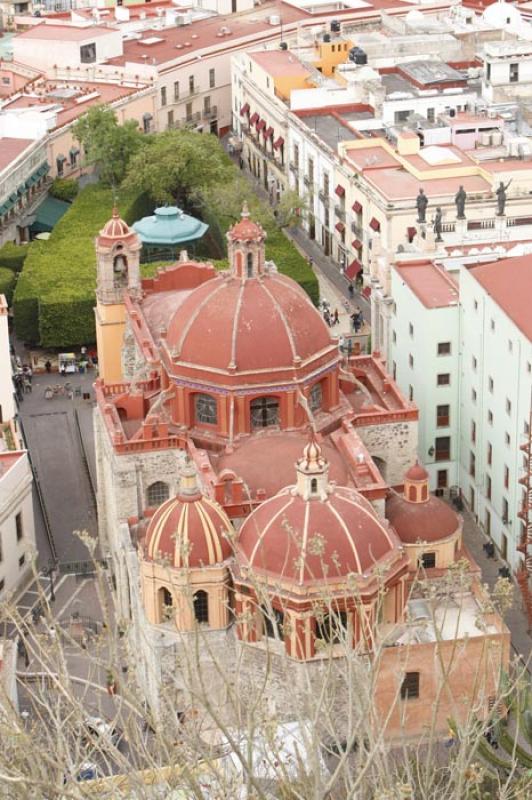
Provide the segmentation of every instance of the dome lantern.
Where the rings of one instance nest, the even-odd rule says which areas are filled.
[[[227,232],[228,252],[232,275],[243,280],[254,278],[264,274],[265,250],[264,245],[266,234],[261,225],[251,220],[247,203],[244,203],[241,214],[241,220]]]
[[[327,498],[329,487],[328,475],[329,471],[329,465],[317,440],[313,429],[311,430],[309,441],[305,447],[302,456],[296,463],[297,478],[296,491],[304,500],[315,499],[324,500]]]
[[[417,462],[405,473],[404,486],[404,497],[408,502],[415,503],[423,503],[428,502],[430,496],[429,491],[429,475],[425,468]]]

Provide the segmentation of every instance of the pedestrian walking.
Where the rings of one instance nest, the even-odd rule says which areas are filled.
[[[328,309],[325,309],[323,316],[326,323],[330,328],[331,326],[331,317],[330,313]]]
[[[32,385],[30,380],[28,376],[23,376],[23,390],[25,394],[31,393],[32,391]]]
[[[337,309],[335,309],[333,313],[333,320],[332,324],[335,325],[339,324],[340,320],[339,319],[339,313]]]
[[[49,359],[45,362],[45,369],[47,373],[51,373],[52,364],[51,363]]]
[[[353,298],[354,294],[354,287],[352,283],[350,283],[348,287],[348,292],[351,298]]]

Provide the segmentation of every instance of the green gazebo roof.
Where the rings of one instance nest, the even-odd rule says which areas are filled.
[[[154,215],[143,218],[134,224],[133,228],[139,235],[143,245],[172,246],[200,239],[207,231],[208,225],[185,213],[177,207],[162,207],[154,210]]]

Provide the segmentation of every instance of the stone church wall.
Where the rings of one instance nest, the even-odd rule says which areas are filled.
[[[360,427],[356,429],[372,458],[377,459],[377,464],[386,482],[391,485],[402,484],[405,472],[416,462],[417,457],[418,433],[418,421],[407,421]]]

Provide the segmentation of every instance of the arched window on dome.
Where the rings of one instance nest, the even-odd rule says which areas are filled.
[[[208,624],[209,620],[209,600],[208,593],[203,590],[199,590],[193,594],[193,601],[194,617],[196,621],[201,624]]]
[[[168,484],[162,481],[156,481],[148,486],[146,493],[146,501],[148,507],[156,507],[169,499],[169,488]]]
[[[411,485],[408,490],[408,499],[411,501],[415,502],[417,499],[417,491],[415,486]]]
[[[310,409],[314,414],[322,409],[323,401],[323,388],[321,382],[317,382],[317,383],[313,385],[310,391],[309,398],[309,405]]]
[[[115,254],[113,260],[113,274],[114,278],[113,283],[115,288],[121,288],[127,286],[127,277],[128,267],[127,258],[122,251],[123,249],[121,245],[118,245],[115,249]]]
[[[316,638],[321,640],[330,644],[336,644],[342,642],[345,638],[348,627],[348,617],[347,612],[341,611],[342,612],[327,613],[316,619],[316,623],[315,634]]]
[[[251,425],[253,429],[257,429],[279,425],[279,402],[278,398],[266,396],[257,398],[251,401],[250,407],[251,417]]]
[[[316,478],[312,478],[311,481],[311,493],[315,494],[318,490],[318,482]]]
[[[281,611],[273,607],[269,609],[265,606],[261,606],[261,611],[263,619],[264,633],[268,638],[283,640],[283,635],[284,613]]]
[[[160,623],[168,622],[173,617],[173,606],[174,608],[173,596],[167,587],[164,586],[159,588],[158,592],[159,618]]]
[[[207,394],[200,393],[195,395],[194,396],[194,415],[196,423],[215,425],[217,424],[217,402],[215,397]]]
[[[253,255],[250,251],[249,253],[248,251],[246,259],[247,271],[247,277],[249,278],[253,277]]]

